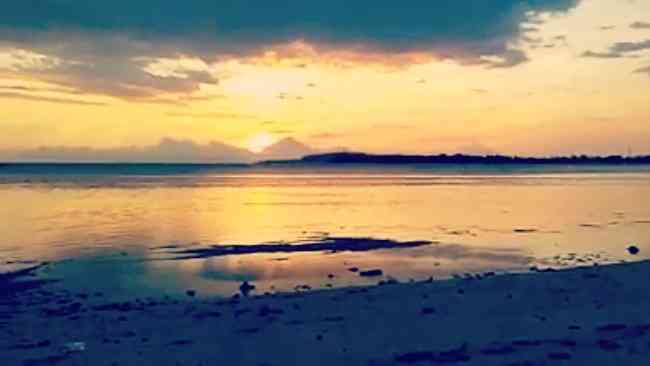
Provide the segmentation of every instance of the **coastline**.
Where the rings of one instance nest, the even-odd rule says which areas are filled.
[[[592,364],[648,364],[650,342],[650,288],[642,279],[650,277],[650,261],[518,274],[492,275],[460,279],[263,295],[230,299],[137,299],[124,303],[109,303],[96,293],[49,292],[47,284],[0,297],[0,352],[7,365],[132,365],[145,364],[168,365],[208,365],[216,363],[243,365],[387,365],[428,364],[499,365]]]

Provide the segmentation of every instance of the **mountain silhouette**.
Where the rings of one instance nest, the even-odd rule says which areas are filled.
[[[321,152],[304,144],[293,138],[285,138],[277,142],[258,153],[216,141],[202,144],[189,140],[164,138],[154,145],[141,147],[135,146],[115,148],[59,147],[42,147],[34,149],[0,151],[0,161],[11,162],[105,162],[172,163],[197,163],[216,164],[249,163],[265,160],[283,160],[298,159],[310,154],[315,154]]]
[[[268,147],[259,154],[265,159],[273,160],[276,159],[299,159],[308,155],[316,154],[318,151],[306,145],[291,137],[287,137]]]

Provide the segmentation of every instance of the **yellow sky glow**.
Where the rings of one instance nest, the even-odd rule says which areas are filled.
[[[120,98],[75,90],[65,83],[42,79],[36,70],[67,60],[51,60],[27,50],[0,49],[0,150],[29,149],[46,146],[105,148],[153,145],[165,137],[190,140],[201,144],[217,141],[259,152],[284,137],[293,137],[315,148],[328,149],[342,147],[373,152],[433,153],[444,152],[492,152],[529,155],[584,153],[624,153],[630,147],[638,153],[650,153],[650,75],[633,71],[650,65],[650,50],[643,50],[615,60],[579,57],[585,50],[606,51],[613,43],[650,40],[650,29],[630,29],[629,24],[635,20],[650,20],[649,2],[623,2],[612,0],[588,0],[568,14],[550,18],[530,37],[541,41],[513,44],[527,53],[529,61],[512,68],[490,68],[466,65],[425,55],[411,55],[405,59],[330,50],[321,55],[309,45],[300,42],[246,58],[206,61],[191,55],[179,55],[175,58],[142,59],[144,71],[161,81],[187,78],[194,73],[203,73],[219,82],[204,81],[197,90],[180,93],[161,93],[151,100]],[[616,27],[606,31],[598,29],[605,25]]]

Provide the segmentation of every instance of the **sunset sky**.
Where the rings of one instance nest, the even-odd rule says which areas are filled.
[[[44,147],[71,151],[83,158],[84,152],[124,149],[123,153],[167,142],[204,145],[215,142],[258,152],[277,141],[291,137],[317,150],[345,149],[373,152],[428,153],[450,152],[543,155],[583,153],[598,154],[650,154],[650,0],[416,0],[405,2],[386,0],[271,1],[253,0],[113,0],[109,1],[25,0],[6,2],[0,14],[0,150],[5,156]]]

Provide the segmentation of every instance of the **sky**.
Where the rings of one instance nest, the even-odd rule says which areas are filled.
[[[377,153],[493,153],[538,156],[574,154],[650,154],[650,2],[643,0],[412,0],[403,4],[390,0],[267,1],[261,0],[114,0],[110,1],[28,0],[5,3],[0,18],[0,160],[102,160],[168,160],[182,154],[180,160],[241,161],[263,156],[290,157],[305,152],[349,150]]]

